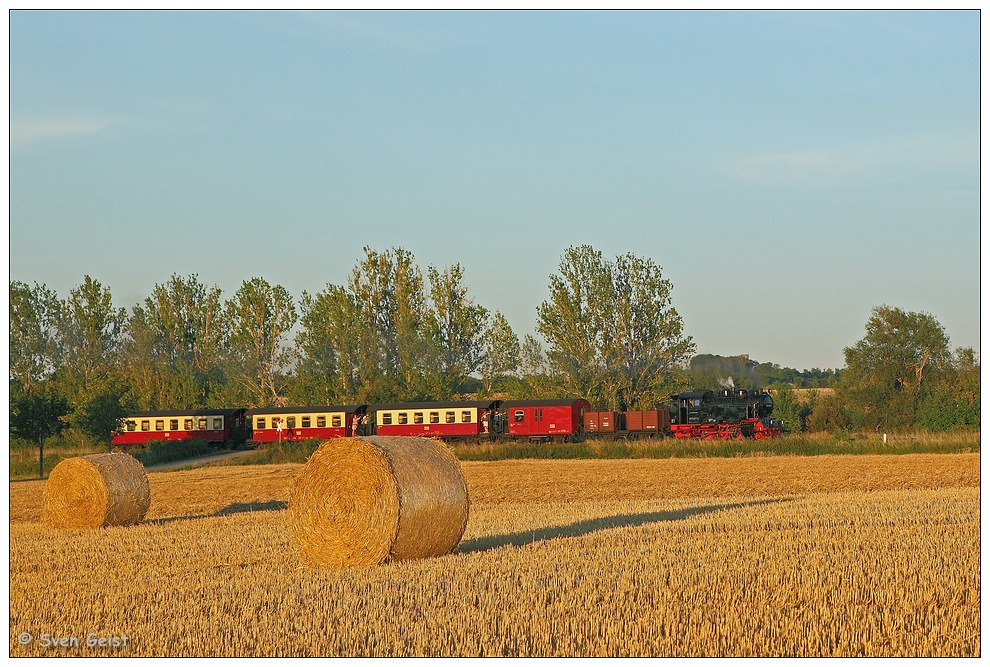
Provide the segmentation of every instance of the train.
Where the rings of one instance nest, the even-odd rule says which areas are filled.
[[[773,398],[767,390],[732,389],[687,391],[671,395],[669,405],[638,411],[596,411],[585,398],[416,402],[376,404],[209,409],[134,412],[126,416],[111,443],[119,448],[144,447],[150,442],[201,439],[214,446],[230,448],[265,447],[271,443],[368,435],[421,436],[450,441],[480,442],[507,439],[528,439],[564,442],[586,438],[635,439],[668,437],[713,440],[777,438],[781,432],[781,422],[773,417]]]

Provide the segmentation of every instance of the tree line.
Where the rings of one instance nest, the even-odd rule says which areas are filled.
[[[380,251],[366,247],[344,283],[293,299],[285,288],[254,276],[228,297],[195,276],[174,276],[129,310],[113,306],[110,289],[88,275],[64,300],[44,285],[10,281],[10,367],[11,429],[17,435],[41,441],[67,427],[104,441],[126,411],[242,406],[315,405],[510,397],[516,398],[585,397],[601,410],[651,409],[682,389],[715,386],[731,377],[737,386],[832,386],[837,392],[807,409],[791,406],[785,393],[780,401],[792,428],[890,428],[920,424],[934,429],[979,424],[979,363],[972,349],[948,350],[948,339],[934,317],[883,306],[874,310],[864,339],[846,351],[846,369],[800,372],[746,359],[699,355],[671,299],[673,286],[653,261],[630,253],[609,259],[589,245],[567,248],[537,310],[537,336],[517,336],[502,313],[477,304],[470,294],[461,264],[421,270],[411,252],[398,247]]]
[[[110,289],[89,276],[63,300],[45,285],[10,282],[10,377],[12,426],[42,439],[67,424],[81,433],[105,437],[123,412],[207,407],[340,404],[453,399],[467,396],[534,398],[582,396],[608,409],[653,405],[678,385],[694,346],[671,302],[671,284],[652,260],[629,254],[610,260],[589,245],[567,249],[538,312],[538,330],[546,343],[529,334],[519,338],[503,315],[474,302],[461,264],[421,270],[411,252],[398,247],[380,251],[366,247],[344,283],[293,299],[285,288],[258,277],[247,279],[229,299],[194,275],[172,277],[129,311],[114,306]]]

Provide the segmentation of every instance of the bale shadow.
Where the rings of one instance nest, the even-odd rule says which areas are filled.
[[[616,515],[585,520],[566,525],[541,527],[533,530],[501,535],[487,536],[464,541],[455,552],[459,554],[488,551],[508,546],[517,547],[558,538],[577,537],[604,530],[616,528],[635,527],[647,524],[683,520],[694,516],[743,507],[774,504],[793,501],[794,498],[787,497],[745,502],[684,508],[677,510]]]
[[[249,512],[264,511],[278,511],[287,509],[288,505],[287,501],[274,500],[270,501],[249,503],[233,503],[213,513],[209,514],[168,517],[147,520],[141,523],[147,524],[160,525],[178,521],[194,520]]]

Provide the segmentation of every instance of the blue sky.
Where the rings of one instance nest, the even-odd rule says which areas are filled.
[[[460,262],[476,301],[502,311],[519,335],[534,332],[536,313],[566,247],[589,243],[609,257],[628,252],[654,259],[674,285],[673,301],[700,353],[737,354],[799,368],[843,366],[843,348],[862,338],[871,308],[883,304],[934,314],[956,346],[980,347],[980,37],[978,12],[97,12],[12,11],[10,15],[10,279],[46,284],[64,297],[88,274],[111,288],[117,305],[130,308],[173,274],[195,274],[230,297],[243,280],[259,275],[299,296],[344,281],[365,247],[409,249],[423,268]]]

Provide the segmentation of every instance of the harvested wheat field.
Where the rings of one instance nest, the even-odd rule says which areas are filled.
[[[302,465],[209,468],[183,472],[148,473],[152,503],[142,525],[78,531],[52,529],[40,523],[42,482],[10,483],[10,651],[13,656],[959,656],[980,654],[980,471],[979,454],[596,461],[515,461],[462,464],[472,508],[463,541],[452,555],[346,570],[305,568],[291,545],[286,507]]]

